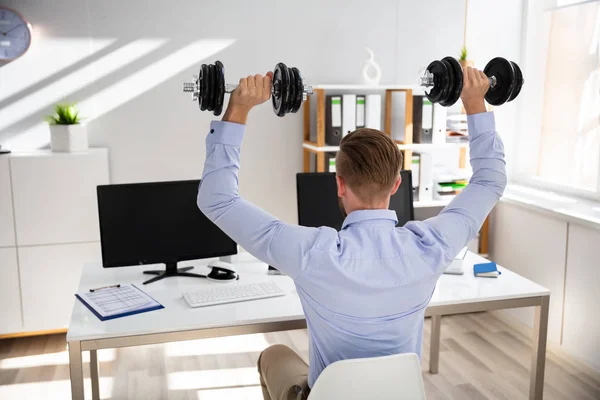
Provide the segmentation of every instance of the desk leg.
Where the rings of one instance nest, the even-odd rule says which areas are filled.
[[[541,305],[535,307],[535,312],[532,350],[533,348],[530,381],[530,400],[543,400],[544,379],[546,355],[547,331],[548,327],[549,307],[549,296],[541,296]]]
[[[99,389],[99,376],[98,369],[97,350],[90,350],[90,372],[92,391],[92,400],[100,400]]]
[[[81,347],[81,342],[68,342],[69,356],[69,360],[70,376],[71,386],[72,400],[84,400],[84,390],[83,371]]]
[[[439,358],[440,345],[441,323],[441,315],[435,315],[431,317],[431,327],[430,350],[430,363],[429,370],[431,374],[438,374]]]

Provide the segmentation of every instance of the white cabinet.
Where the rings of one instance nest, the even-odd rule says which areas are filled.
[[[17,260],[17,249],[13,247],[11,248],[0,248],[0,335],[3,334],[21,331],[22,327],[21,300],[19,285],[19,276]]]
[[[17,240],[18,246],[31,245],[40,245],[99,241],[99,232],[97,210],[96,185],[108,183],[108,154],[106,149],[92,149],[82,153],[53,153],[49,151],[40,151],[33,153],[17,153],[10,157]]]
[[[0,247],[16,247],[12,197],[10,173],[9,157],[5,155],[0,155]]]
[[[491,260],[551,290],[549,316],[548,339],[560,344],[561,338],[562,314],[565,268],[567,225],[566,221],[531,211],[512,204],[498,203],[492,215],[492,227],[490,249]],[[529,326],[533,325],[533,308],[529,307],[507,311]]]
[[[565,291],[563,338],[563,344],[564,349],[581,359],[585,360],[600,371],[600,321],[598,307],[598,295],[600,291],[600,231],[570,223],[569,230],[567,261],[567,271]]]
[[[585,226],[564,218],[559,214],[501,202],[495,209],[492,215],[490,238],[490,254],[492,259],[502,265],[546,287],[551,290],[548,339],[560,345],[563,350],[600,372],[600,322],[597,304],[600,291],[600,227]],[[506,310],[526,324],[532,325],[533,311],[529,308]]]
[[[104,149],[92,149],[80,153],[55,153],[45,150],[22,153],[18,152],[0,156],[0,334],[9,334],[60,329],[67,327],[83,263],[101,260],[96,187],[109,183],[108,151]]]
[[[74,244],[22,247],[18,250],[21,280],[24,322],[24,331],[35,331],[67,328],[75,297],[74,295],[77,290],[83,265],[101,259],[100,243],[95,242]]]

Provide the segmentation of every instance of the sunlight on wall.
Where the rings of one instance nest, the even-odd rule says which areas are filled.
[[[180,49],[134,74],[103,90],[91,97],[80,102],[81,109],[90,110],[86,114],[91,122],[95,118],[99,117],[157,86],[166,80],[198,63],[198,62],[215,54],[232,45],[236,41],[233,39],[213,39],[197,41]],[[181,90],[178,84],[177,91]]]
[[[29,51],[24,57],[0,67],[0,78],[2,82],[2,89],[0,93],[0,102],[42,81],[48,77],[72,65],[89,57],[113,43],[117,39],[102,38],[93,40],[93,51],[90,51],[90,38],[39,38],[36,31],[35,38]],[[38,60],[41,62],[27,62],[32,60]],[[25,74],[28,79],[21,79]]]
[[[44,382],[37,382],[0,385],[0,399],[71,399],[71,391],[70,380],[59,380]],[[113,378],[105,377],[107,378],[99,378],[100,399],[109,399],[112,397],[113,385]],[[85,398],[91,398],[91,380],[88,378],[84,380],[85,394]]]
[[[89,85],[98,79],[111,73],[158,48],[166,43],[166,39],[140,39],[128,44],[101,58],[88,64],[77,71],[53,82],[40,90],[14,102],[3,108],[0,112],[0,130],[37,112],[52,105],[58,100]]]
[[[233,44],[236,39],[209,39],[197,41],[186,46],[95,94],[78,102],[81,112],[86,118],[86,124],[103,115],[157,86],[177,74],[197,64],[202,60],[212,56]],[[124,52],[122,48],[99,60],[95,68],[99,71],[95,76],[100,77],[107,74],[162,45],[166,41],[162,39],[142,39],[130,44],[135,47]],[[27,150],[44,147],[49,144],[49,129],[46,122],[40,122],[22,133],[13,137],[6,141],[6,148],[14,150]],[[47,101],[30,98],[28,103],[22,103],[14,107],[12,112],[0,111],[0,129],[12,121],[25,118],[31,103],[48,105],[65,94],[57,96],[53,94],[53,89],[46,92],[45,88],[28,97],[38,97],[43,90]],[[51,86],[57,90],[65,92],[57,81]],[[64,78],[70,80],[79,71]],[[175,90],[180,91],[182,86],[178,85]],[[91,84],[93,80],[88,79],[86,84]],[[92,71],[86,77],[94,76]],[[101,61],[109,56],[109,61]],[[20,112],[19,116],[11,115]],[[118,52],[119,56],[113,56]]]
[[[228,388],[218,389],[200,390],[197,392],[198,400],[237,400],[241,399],[248,400],[263,400],[262,390],[261,390],[260,386],[252,386],[250,387]]]
[[[18,357],[8,358],[0,360],[0,369],[16,369],[47,366],[69,365],[69,357],[67,351],[56,353],[50,353]],[[115,349],[98,350],[98,362],[107,362],[114,361],[116,356],[116,352]],[[84,352],[82,358],[84,363],[89,363],[89,352]]]
[[[260,352],[269,347],[269,343],[263,334],[256,334],[252,335],[246,335],[242,337],[238,336],[215,338],[205,339],[192,341],[167,343],[164,347],[166,356],[172,357],[206,355]]]
[[[212,370],[186,371],[169,373],[167,378],[169,390],[211,389],[223,387],[231,387],[242,386],[259,385],[260,383],[258,372],[256,367],[248,367],[246,368],[239,368]]]
[[[600,8],[597,9],[595,23],[591,41],[590,46],[589,53],[590,55],[597,54],[598,59],[600,60]]]

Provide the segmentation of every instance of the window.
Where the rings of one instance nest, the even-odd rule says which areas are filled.
[[[548,1],[531,1],[527,11],[525,51],[525,89],[530,92],[522,109],[521,122],[521,134],[530,136],[519,142],[518,154],[520,173],[514,173],[534,184],[600,199],[600,1],[579,2],[559,0],[550,6]]]

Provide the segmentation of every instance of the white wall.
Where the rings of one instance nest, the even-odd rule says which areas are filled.
[[[520,65],[527,83],[527,73],[522,69],[521,56],[523,5],[523,0],[479,0],[469,2],[469,8],[467,18],[467,46],[469,53],[469,59],[475,60],[475,67],[483,70],[486,64],[495,57],[503,57]],[[523,100],[522,94],[528,90],[527,84],[525,84],[518,98],[499,107],[493,107],[496,117],[497,129],[501,136],[505,145],[507,165],[510,166],[507,170],[510,176],[517,131],[516,117],[518,109]]]
[[[368,2],[353,0],[286,2],[271,0],[251,1],[211,1],[185,0],[174,2],[135,0],[66,0],[50,2],[41,0],[10,0],[1,2],[22,13],[34,26],[34,44],[25,56],[0,68],[0,143],[17,149],[48,146],[48,130],[41,120],[57,101],[79,101],[88,120],[91,145],[110,148],[111,178],[113,183],[198,178],[202,170],[205,133],[212,118],[208,113],[200,113],[190,99],[181,92],[181,82],[197,72],[200,62],[224,61],[229,82],[234,82],[242,75],[265,72],[280,61],[300,68],[307,81],[314,83],[336,83],[359,82],[364,46],[372,47],[383,70],[382,83],[414,84],[419,70],[435,58],[458,54],[463,42],[464,0],[385,0]],[[286,221],[296,222],[294,174],[302,169],[302,114],[276,118],[268,104],[253,111],[244,147],[240,183],[241,194]],[[518,29],[508,33],[499,15],[515,21],[521,16],[521,0],[470,2],[468,44],[481,67],[495,53],[517,59],[520,49]],[[499,127],[509,126],[501,119],[499,111]]]

